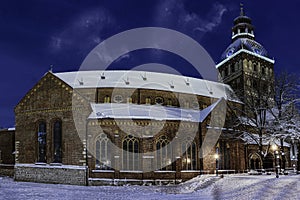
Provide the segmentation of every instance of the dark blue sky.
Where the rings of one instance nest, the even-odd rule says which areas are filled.
[[[89,51],[106,38],[125,30],[139,27],[152,26],[164,27],[176,30],[188,35],[200,43],[209,53],[216,62],[220,59],[221,54],[231,42],[231,30],[233,19],[239,15],[239,7],[240,1],[226,0],[214,1],[178,0],[153,0],[149,1],[133,0],[32,0],[23,1],[15,0],[6,1],[2,0],[0,5],[0,60],[1,70],[0,89],[1,93],[0,102],[0,127],[14,127],[14,116],[13,109],[19,101],[49,69],[50,65],[54,66],[54,72],[78,70],[79,66]],[[299,57],[300,37],[299,13],[300,2],[295,1],[250,1],[244,2],[246,15],[252,18],[255,29],[256,40],[268,50],[270,56],[276,58],[275,71],[284,70],[300,74],[300,61]],[[169,53],[163,52],[156,53],[151,50],[140,50],[132,53],[117,63],[113,64],[112,68],[128,68],[145,63],[154,62],[166,64],[180,70],[185,75],[196,76],[187,62]]]

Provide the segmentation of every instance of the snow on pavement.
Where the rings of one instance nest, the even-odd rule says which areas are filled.
[[[245,175],[226,175],[223,179],[212,175],[199,176],[191,180],[178,185],[160,186],[78,186],[54,184],[48,184],[21,182],[15,182],[10,178],[0,177],[0,199],[51,199],[75,199],[99,199],[103,200],[110,199],[149,199],[153,200],[160,199],[182,199],[186,200],[199,199],[203,199],[207,200],[212,199],[273,199],[284,200],[288,199],[295,200],[300,199],[299,192],[300,175],[296,175],[280,176],[279,180],[272,175],[266,175],[254,176],[243,174]]]
[[[275,175],[269,175],[249,176],[251,175],[245,176],[234,175],[226,177],[213,184],[210,188],[212,193],[216,199],[261,199],[266,200],[270,199],[275,200],[289,200],[287,199],[295,200],[300,199],[300,188],[299,190],[300,182],[300,176],[295,175],[291,176],[280,176],[280,178],[275,178]]]

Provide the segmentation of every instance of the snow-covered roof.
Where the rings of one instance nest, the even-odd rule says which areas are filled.
[[[218,68],[228,61],[233,58],[237,55],[244,52],[245,53],[252,55],[264,60],[269,62],[273,64],[275,63],[275,60],[273,59],[268,58],[264,56],[262,56],[256,53],[254,53],[246,49],[241,49],[239,50],[231,55],[231,56],[228,57],[223,60],[216,65],[216,68]]]
[[[127,70],[109,70],[105,71],[81,71],[58,73],[53,74],[62,80],[73,88],[132,88],[151,89],[184,93],[193,94],[215,98],[219,98],[223,97],[226,99],[233,101],[240,102],[234,93],[232,89],[228,85],[216,82],[195,78],[178,75],[163,73],[151,72]]]
[[[203,122],[206,118],[213,110],[217,106],[221,99],[206,108],[202,110],[184,109],[180,108],[163,106],[159,105],[147,105],[127,104],[107,103],[99,104],[91,103],[92,110],[93,110],[88,119],[104,119],[108,118],[119,119],[141,119],[160,120],[158,121],[167,120],[174,120],[196,122]]]

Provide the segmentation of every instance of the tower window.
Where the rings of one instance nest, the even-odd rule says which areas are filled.
[[[231,73],[234,73],[235,71],[235,69],[234,64],[231,64]]]
[[[257,65],[255,64],[253,64],[253,69],[256,73],[257,69]]]

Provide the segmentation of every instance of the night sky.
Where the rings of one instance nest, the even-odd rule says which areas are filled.
[[[0,90],[1,94],[0,101],[0,127],[14,127],[14,108],[20,100],[49,69],[52,64],[54,72],[71,71],[78,70],[85,56],[100,42],[113,35],[126,30],[134,28],[151,26],[169,28],[179,31],[193,38],[202,45],[216,62],[220,61],[220,57],[231,41],[231,30],[233,19],[239,15],[240,1],[226,0],[219,1],[179,0],[107,0],[32,0],[20,1],[14,0],[6,1],[0,0],[0,61],[1,69]],[[300,15],[300,1],[267,1],[244,1],[244,7],[246,15],[251,17],[255,30],[256,41],[260,43],[267,49],[269,56],[275,59],[275,71],[286,70],[300,75],[300,27],[299,23]],[[177,68],[183,75],[195,76],[192,67],[184,60],[175,55],[163,51],[149,50],[133,51],[117,62],[113,63],[111,69],[119,68],[128,69],[137,65],[153,62],[165,64]]]

